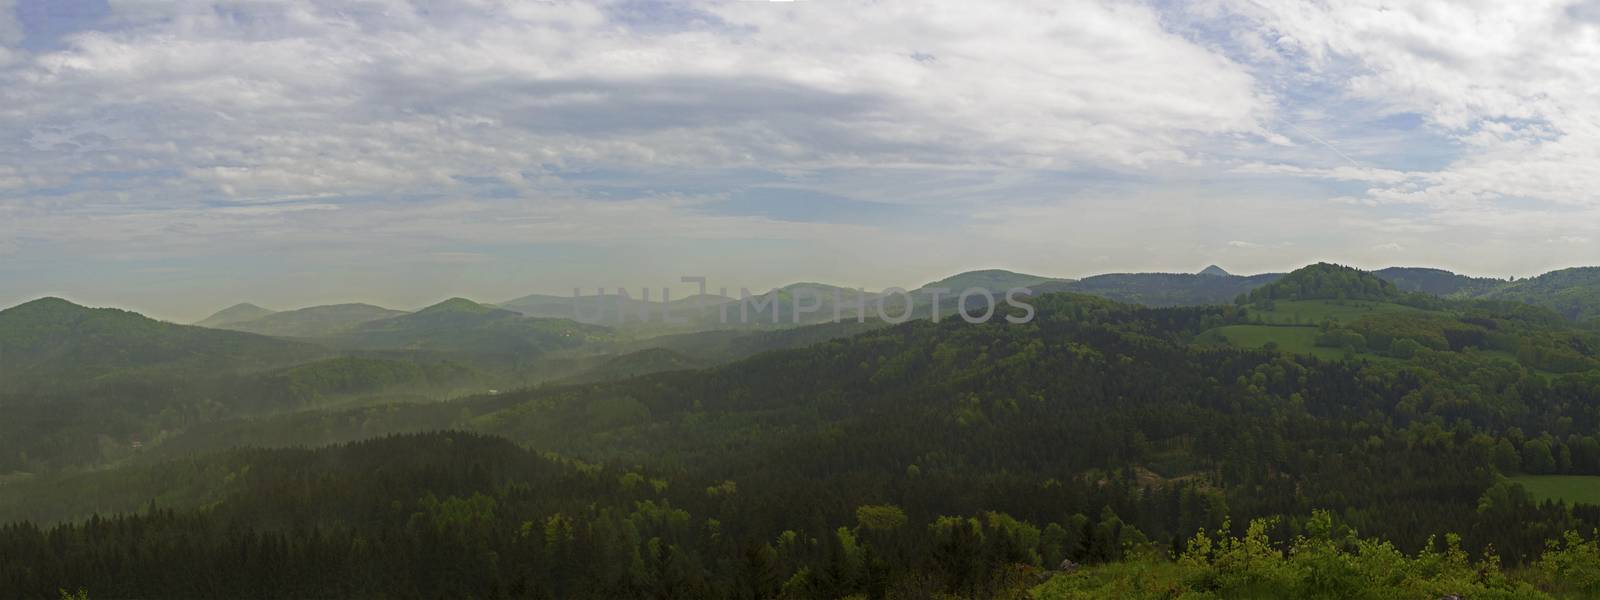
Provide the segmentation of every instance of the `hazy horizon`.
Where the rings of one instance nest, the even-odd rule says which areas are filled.
[[[200,321],[223,309],[242,304],[251,304],[274,311],[284,311],[317,306],[356,303],[369,304],[397,310],[414,311],[453,298],[464,298],[485,304],[496,304],[531,295],[572,296],[573,288],[539,289],[496,296],[426,289],[402,290],[394,297],[398,302],[379,301],[359,293],[346,297],[309,294],[296,290],[275,294],[269,291],[262,296],[282,299],[282,301],[265,301],[244,297],[219,304],[202,306],[195,312],[177,313],[172,307],[193,304],[180,298],[163,299],[157,296],[144,305],[101,292],[69,293],[45,292],[0,302],[0,310],[42,298],[57,297],[85,306],[116,308],[133,311],[168,322],[187,324]],[[1272,273],[1286,273],[1317,262],[1347,264],[1336,260],[1320,260],[1276,269],[1243,272],[1213,263],[1191,269],[1167,269],[1125,270],[1072,274],[1028,271],[1000,266],[983,266],[957,270],[911,282],[843,282],[820,278],[801,278],[779,279],[757,284],[707,277],[707,293],[716,294],[725,286],[729,296],[738,297],[742,287],[755,294],[798,283],[815,283],[877,291],[897,287],[909,291],[955,274],[984,270],[1000,270],[1052,278],[1080,279],[1100,275],[1131,273],[1161,273],[1194,274],[1209,266],[1218,266],[1236,277]],[[662,288],[669,288],[674,299],[698,292],[696,284],[679,282],[680,276],[697,276],[701,273],[667,274],[654,280],[630,282],[613,281],[603,286],[605,294],[614,294],[620,284],[632,297],[640,298],[642,288],[650,287],[651,299],[659,302]],[[1389,267],[1438,268],[1425,265],[1392,265],[1368,266],[1348,265],[1368,271]],[[1462,275],[1500,279],[1522,278],[1539,274],[1505,276],[1470,273],[1456,273]],[[595,295],[597,286],[580,286],[582,295]],[[1595,265],[1573,265],[1574,268]],[[771,274],[762,277],[772,280]]]
[[[1594,2],[1478,7],[1444,2],[1394,6],[1203,3],[937,3],[921,6],[824,2],[607,2],[398,4],[55,2],[0,0],[0,305],[53,294],[188,322],[241,300],[278,308],[353,301],[412,308],[454,294],[492,303],[531,293],[569,294],[572,287],[670,285],[686,273],[752,289],[805,280],[874,287],[916,284],[987,266],[1068,278],[1105,272],[1194,271],[1212,262],[1238,273],[1281,271],[1326,259],[1366,268],[1425,265],[1480,276],[1524,276],[1600,262],[1600,105],[1592,101],[1600,79],[1600,10]]]

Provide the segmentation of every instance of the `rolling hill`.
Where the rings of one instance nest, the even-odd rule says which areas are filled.
[[[5,373],[0,379],[10,386],[26,383],[56,387],[75,387],[91,384],[97,379],[118,374],[157,369],[170,374],[192,373],[209,376],[222,372],[257,370],[311,360],[329,353],[316,346],[249,334],[167,323],[127,311],[105,308],[87,308],[59,298],[43,298],[0,311],[0,367]]]
[[[1393,283],[1402,291],[1413,292],[1421,292],[1441,296],[1475,297],[1492,291],[1507,284],[1505,280],[1464,276],[1446,270],[1430,268],[1398,267],[1391,267],[1374,271],[1373,275]]]
[[[228,325],[247,322],[271,315],[277,312],[249,303],[241,303],[226,308],[195,324],[202,327],[218,328]]]
[[[343,332],[325,338],[329,344],[339,348],[365,350],[414,350],[482,355],[530,356],[553,350],[574,348],[592,342],[612,339],[610,330],[601,326],[581,324],[570,320],[527,317],[517,312],[481,304],[462,298],[452,298],[413,313],[361,323]]]
[[[1449,298],[1520,302],[1551,309],[1569,319],[1583,321],[1600,320],[1600,267],[1577,267],[1549,272],[1533,278],[1510,280],[1464,276],[1440,269],[1420,268],[1387,268],[1371,272],[1376,276],[1394,283],[1401,291],[1426,293]]]
[[[1303,268],[1251,293],[1245,322],[1223,326],[1200,333],[1195,341],[1200,344],[1266,349],[1333,360],[1350,359],[1386,361],[1436,360],[1440,353],[1511,364],[1548,376],[1600,369],[1600,361],[1591,349],[1600,347],[1600,336],[1544,307],[1511,302],[1439,297],[1419,292],[1405,292],[1373,273],[1326,263]]]
[[[584,295],[579,297],[537,294],[522,297],[495,305],[500,308],[517,312],[529,317],[578,320],[580,316],[586,321],[600,320],[607,324],[616,323],[619,312],[638,323],[637,315],[643,312],[650,314],[650,319],[659,323],[662,308],[659,295],[653,296],[649,302],[645,302],[637,289],[629,293],[641,296],[625,298],[615,293],[600,295]],[[734,301],[730,298],[708,294],[674,299],[670,303],[674,314],[692,315],[695,309]]]
[[[1400,299],[1404,293],[1394,283],[1367,272],[1345,266],[1328,263],[1318,263],[1292,272],[1265,286],[1252,290],[1249,295],[1251,301],[1276,300],[1361,300],[1394,301]]]
[[[351,329],[364,323],[408,314],[403,311],[389,309],[368,304],[352,303],[311,307],[271,314],[252,320],[221,325],[221,328],[278,337],[311,338],[334,335]]]
[[[1512,282],[1477,296],[1486,299],[1515,301],[1533,304],[1550,308],[1571,319],[1585,321],[1600,319],[1600,267],[1581,267],[1555,271],[1533,278]]]
[[[938,288],[945,288],[957,293],[969,288],[984,288],[996,293],[1002,293],[1012,288],[1037,286],[1049,283],[1071,283],[1070,279],[1032,275],[997,269],[987,269],[963,272],[922,286],[919,290]]]
[[[1052,283],[1041,285],[1035,291],[1041,293],[1064,291],[1092,295],[1122,302],[1158,307],[1173,306],[1192,306],[1230,303],[1238,296],[1277,280],[1282,274],[1264,274],[1249,276],[1171,273],[1127,273],[1098,275],[1067,283]]]

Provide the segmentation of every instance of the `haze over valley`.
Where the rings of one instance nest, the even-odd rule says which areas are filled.
[[[1171,600],[1175,599],[1552,600],[1600,599],[1600,101],[1600,1],[1012,0],[456,0],[260,1],[0,0],[0,600],[431,598],[571,600]]]

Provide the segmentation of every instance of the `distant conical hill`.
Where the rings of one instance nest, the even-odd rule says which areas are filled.
[[[240,303],[224,309],[194,324],[203,327],[219,328],[228,325],[253,321],[277,313],[273,311],[250,303]]]

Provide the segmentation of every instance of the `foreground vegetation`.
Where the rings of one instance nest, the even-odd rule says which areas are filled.
[[[1471,557],[1456,534],[1428,540],[1412,555],[1386,541],[1365,539],[1324,510],[1293,519],[1256,519],[1237,533],[1225,516],[1217,529],[1203,527],[1174,550],[1151,539],[1108,507],[1098,515],[1073,514],[1058,522],[1039,524],[996,511],[951,515],[888,504],[860,504],[834,518],[824,511],[793,520],[797,527],[766,534],[768,518],[733,480],[698,489],[648,470],[609,467],[529,452],[500,439],[462,432],[393,437],[321,450],[243,450],[208,459],[193,477],[223,477],[229,489],[201,510],[181,511],[150,505],[138,513],[42,529],[25,523],[0,528],[0,597],[40,598],[61,588],[90,591],[93,597],[357,597],[362,596],[604,598],[1278,598],[1589,598],[1600,592],[1600,545],[1573,531],[1557,536],[1520,568],[1506,569],[1493,549]],[[1174,498],[1221,512],[1220,497],[1191,492]]]
[[[1034,598],[1052,600],[1119,598],[1133,600],[1182,599],[1298,599],[1383,600],[1457,598],[1524,600],[1563,598],[1592,598],[1600,596],[1600,545],[1571,532],[1551,544],[1535,563],[1508,573],[1492,552],[1474,561],[1463,551],[1456,535],[1432,541],[1419,553],[1409,556],[1382,540],[1361,539],[1349,530],[1341,531],[1327,512],[1316,512],[1307,524],[1307,533],[1285,543],[1270,539],[1268,521],[1253,521],[1244,535],[1199,532],[1175,560],[1151,552],[1120,562],[1057,575],[1031,591]]]

